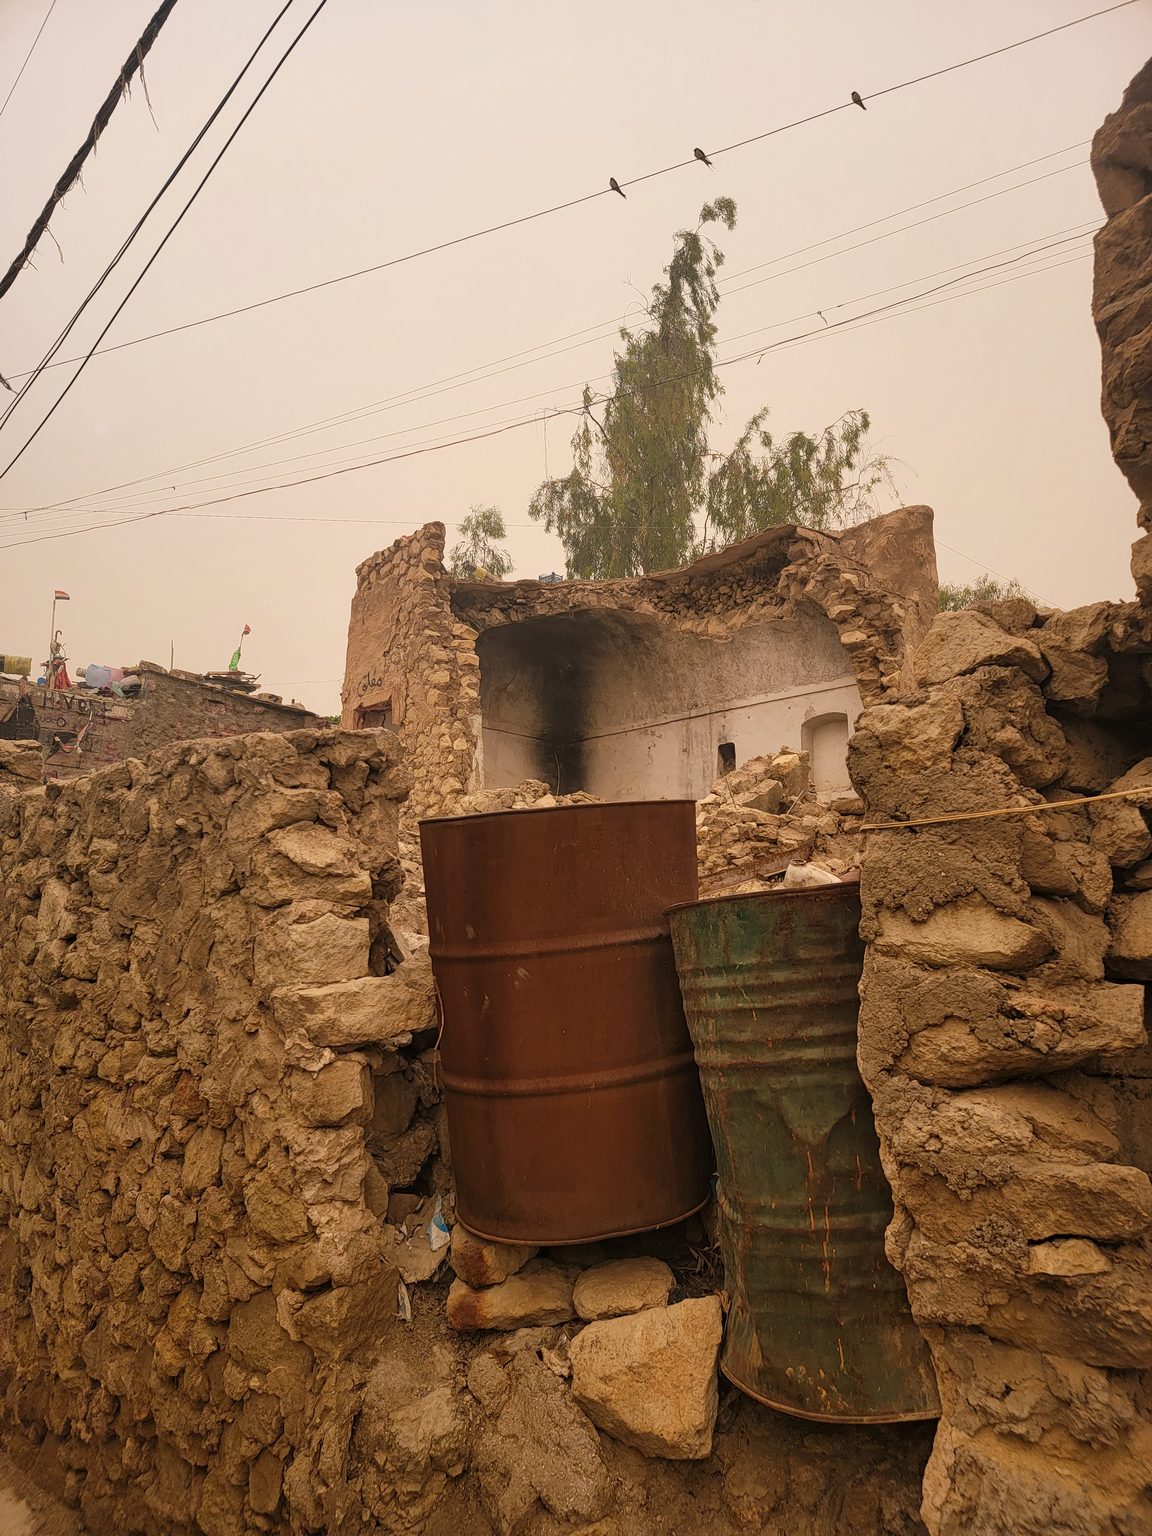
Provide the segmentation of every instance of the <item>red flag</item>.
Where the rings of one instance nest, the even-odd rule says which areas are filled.
[[[70,600],[70,595],[63,590],[57,589],[54,593],[54,601],[66,600]]]
[[[251,633],[251,627],[246,623],[243,628],[242,635],[246,636]]]

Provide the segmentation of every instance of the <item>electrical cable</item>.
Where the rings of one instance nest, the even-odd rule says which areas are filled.
[[[548,216],[611,194],[611,187],[604,188],[362,268],[158,332],[120,345],[135,345],[142,341],[234,317],[381,271]],[[1120,0],[1118,3],[989,51],[864,95],[863,101],[876,99],[945,75],[1028,45],[1134,4],[1138,0]],[[725,154],[855,106],[849,100],[708,152],[710,156]],[[698,164],[694,157],[618,182],[623,187],[631,186]]]
[[[34,222],[20,250],[0,279],[0,299],[7,293],[26,264],[48,226],[56,207],[80,176],[85,162],[94,151],[116,108],[128,93],[132,77],[138,73],[143,81],[144,61],[173,10],[177,0],[162,0],[118,74],[116,79],[98,110],[84,140],[55,184],[46,203]]]
[[[13,82],[3,102],[0,106],[0,117],[1,119],[21,79],[55,7],[57,0],[51,0],[38,30]]]
[[[4,426],[22,400],[55,356],[91,302],[125,255],[149,217],[202,141],[242,82],[257,56],[293,2],[286,0],[280,10],[259,41],[250,56],[209,117],[187,148],[119,248],[36,367],[25,374],[10,376],[23,378],[24,382],[0,417],[0,429]]]
[[[156,249],[104,327],[64,389],[20,448],[0,472],[0,480],[8,474],[47,424],[80,377],[95,351],[96,347],[118,317],[191,208],[223,157],[290,56],[329,0],[319,1],[229,135]]]
[[[724,366],[731,362],[744,360],[751,356],[762,357],[767,351],[784,350],[802,341],[825,334],[826,330],[844,327],[857,328],[872,315],[883,314],[897,308],[907,312],[916,312],[907,306],[914,305],[918,308],[930,308],[932,304],[922,304],[918,302],[943,289],[963,283],[1018,262],[1031,260],[1082,236],[1073,235],[1064,240],[1053,241],[1050,245],[1035,249],[1013,259],[969,272],[934,287],[906,297],[892,304],[858,315],[848,317],[830,327],[824,317],[835,310],[853,304],[864,302],[869,298],[890,292],[891,288],[879,290],[836,305],[827,305],[823,311],[817,310],[763,327],[726,340],[725,345],[766,329],[774,329],[785,324],[791,324],[815,314],[821,316],[822,326],[794,337],[784,338],[769,348],[755,349],[732,358],[719,359],[716,366]],[[425,430],[432,427],[472,416],[486,414],[503,406],[519,404],[540,397],[527,396],[472,412],[414,426],[399,432],[384,435],[380,438],[365,440],[366,442],[379,441],[392,436],[406,436],[409,432]],[[128,513],[143,510],[143,505],[138,500],[135,505],[117,506],[113,503],[98,508],[82,509],[77,508],[65,509],[61,515],[66,518],[76,516],[82,519],[100,513],[110,513],[119,518]],[[348,466],[355,468],[367,467],[379,461],[373,460],[368,464],[361,464],[362,454],[348,460],[335,460],[313,467],[318,470],[340,470]],[[142,493],[137,496],[149,496],[154,500],[158,497],[163,500],[172,493],[182,491],[187,494],[189,488],[207,482],[203,481],[195,481]],[[455,433],[427,440],[419,440],[403,445],[404,447],[453,446],[457,440]],[[233,481],[228,485],[218,488],[219,492],[236,490],[251,485],[261,485],[268,477],[263,473],[253,479]],[[529,423],[524,419],[514,419],[511,423],[506,422],[486,423],[487,427],[502,427],[506,425],[524,425]],[[575,406],[559,408],[552,414],[579,414],[579,407]],[[16,510],[9,510],[6,515],[10,519],[26,518],[26,514]],[[261,466],[251,466],[267,470],[277,468],[278,463],[293,463],[292,459]],[[574,381],[571,385],[559,386],[543,393],[554,394],[557,389],[578,387],[580,381]],[[658,387],[677,380],[656,381],[647,388]],[[289,487],[273,484],[262,486],[267,491]],[[968,291],[977,292],[999,284],[985,284]],[[926,274],[922,277],[908,281],[925,281],[934,274]],[[1041,271],[1054,270],[1050,264],[1037,270]],[[604,401],[613,397],[598,396],[597,401]],[[292,471],[283,470],[277,478]],[[58,521],[53,525],[58,528],[64,524]],[[224,476],[214,476],[206,479],[218,479]],[[355,447],[359,444],[347,444],[346,447]],[[893,286],[908,286],[907,283]],[[290,485],[300,483],[294,480]],[[215,503],[196,503],[205,505]],[[1026,272],[1020,275],[1032,275]],[[532,421],[538,420],[534,415]]]
[[[544,351],[551,343],[543,343],[534,348],[526,349],[527,353],[541,353],[536,357],[531,357],[526,361],[499,368],[495,364],[508,363],[510,359],[526,355],[522,353],[509,354],[509,358],[496,359],[493,365],[480,365],[462,374],[450,376],[445,380],[434,381],[420,390],[414,389],[329,417],[320,419],[297,428],[287,430],[224,452],[207,456],[124,482],[104,487],[90,493],[86,493],[29,510],[36,512],[49,510],[106,495],[159,478],[165,478],[182,473],[186,470],[242,455],[276,443],[290,440],[328,429],[333,426],[347,424],[371,415],[398,408],[416,401],[451,391],[455,387],[464,387],[464,383],[476,383],[488,378],[530,366],[550,356],[555,356],[606,339],[606,335],[597,335],[572,346],[560,347],[550,352]],[[841,239],[879,222],[886,222],[925,204],[919,204],[910,209],[904,209],[881,220],[870,221],[869,225],[859,226],[824,240],[777,257],[773,262],[765,262],[744,271],[753,271],[767,265],[777,264],[794,256]],[[867,245],[948,216],[953,213],[981,204],[989,199],[984,197],[959,205],[955,208],[942,210],[937,214],[909,225],[904,225],[859,244]],[[804,263],[797,267],[788,268],[746,285],[735,291],[741,291],[794,273],[859,248],[857,245],[828,253],[812,262]],[[994,197],[1029,186],[1059,172],[1053,172],[1018,183],[989,196]],[[602,322],[601,326],[584,328],[588,330],[601,330],[605,324],[614,327],[607,333],[613,337],[624,332],[631,334],[634,328],[621,327],[614,322]],[[939,201],[941,197],[956,195],[967,188],[962,187],[925,202]],[[997,174],[1007,175],[1036,162],[1032,161]],[[1039,159],[1046,159],[1068,151],[1062,150]],[[968,186],[974,186],[995,178],[988,177]],[[574,336],[583,335],[583,330],[568,334]],[[559,337],[557,341],[565,341],[568,337]],[[1071,166],[1062,168],[1066,170],[1076,168]],[[467,375],[480,375],[472,379]],[[526,398],[540,398],[540,396],[531,396]],[[1086,162],[1075,162],[1079,165]]]
[[[539,413],[495,427],[430,445],[413,447],[363,463],[302,477],[284,484],[246,490],[175,508],[163,508],[60,532],[41,534],[0,545],[0,549],[17,547],[64,538],[87,532],[120,527],[163,516],[218,517],[246,520],[242,514],[209,514],[200,509],[343,476],[380,465],[492,438],[526,426],[539,426]],[[786,338],[767,347],[753,349],[715,363],[716,368],[728,366],[806,342],[896,317],[891,311],[914,313],[1029,277],[1070,264],[1068,259],[1036,270],[1022,273],[910,308],[921,295],[917,295],[791,338]],[[282,522],[313,520],[271,515],[252,519]],[[580,414],[581,407],[576,405],[556,410],[555,415]],[[651,387],[664,387],[675,379],[655,381]],[[1087,259],[1087,254],[1070,260]],[[93,509],[93,515],[98,515],[100,509]],[[331,519],[313,519],[324,523]],[[608,397],[598,397],[599,403]]]
[[[719,278],[718,286],[722,288],[736,278],[769,265],[773,265],[876,226],[990,182],[1088,145],[1092,141],[1086,140],[1026,161],[997,173],[985,176],[944,193],[923,200],[816,242]],[[208,316],[196,321],[150,333],[102,348],[98,348],[94,356],[104,356],[193,328],[224,316]],[[503,363],[554,344],[620,324],[616,319],[605,320],[538,345],[497,359],[494,363]],[[451,382],[490,365],[486,364],[433,382],[435,384]],[[81,360],[80,355],[66,359],[60,359],[47,364],[46,369],[67,366]],[[28,377],[29,370],[8,373],[7,378],[14,380]],[[1034,183],[1030,179],[1004,191],[1013,191]],[[391,396],[388,400],[399,399],[403,396]],[[402,392],[408,395],[416,391]]]
[[[843,301],[831,304],[726,337],[721,344],[726,346],[754,335],[817,316],[824,317],[846,307],[964,268],[974,268],[938,286],[942,288],[963,283],[996,270],[1041,256],[1058,247],[1083,238],[1099,226],[1095,220],[1086,226],[1074,226],[978,257]],[[352,442],[336,445],[284,459],[248,466],[252,471],[267,471],[332,452],[355,448],[462,420],[554,395],[560,391],[578,387],[582,381],[577,380],[533,394],[504,401],[469,412],[461,413]],[[162,488],[155,487],[137,492],[101,507],[100,511],[139,510],[140,498],[154,498],[177,492],[188,494],[191,488],[220,480],[229,480],[237,473],[235,469]],[[29,509],[46,515],[54,511],[78,511],[90,516],[91,512],[61,503],[58,508]],[[27,512],[7,509],[0,517],[11,519],[29,516]],[[255,479],[232,481],[237,487],[253,484],[268,477],[261,473]],[[928,289],[899,302],[910,303],[938,290]],[[1022,252],[1006,261],[995,263],[994,258],[1012,251]],[[336,460],[317,467],[335,467],[352,461]],[[991,263],[982,267],[974,267],[980,261]]]

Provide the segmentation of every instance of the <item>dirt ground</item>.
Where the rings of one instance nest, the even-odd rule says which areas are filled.
[[[6,1454],[0,1452],[0,1536],[85,1536],[84,1530],[73,1513],[52,1499],[33,1484],[30,1480]]]

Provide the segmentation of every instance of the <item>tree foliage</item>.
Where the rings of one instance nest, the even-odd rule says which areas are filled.
[[[506,537],[506,529],[502,513],[494,506],[473,506],[460,525],[460,539],[449,552],[448,569],[451,575],[462,580],[484,579],[503,580],[512,570],[512,558],[499,545]]]
[[[713,469],[707,485],[706,515],[701,552],[745,538],[766,527],[795,523],[817,529],[836,527],[874,514],[878,510],[877,493],[883,488],[896,492],[888,458],[868,452],[867,436],[871,419],[864,409],[852,409],[815,437],[797,430],[778,444],[764,425],[769,411],[764,407],[752,417],[730,452]]]
[[[1016,597],[1026,597],[1027,593],[1017,579],[999,580],[988,573],[971,584],[941,584],[939,588],[938,604],[939,610],[951,612],[969,608],[977,603],[999,601]]]
[[[819,528],[836,526],[875,512],[879,488],[892,485],[888,460],[868,454],[868,413],[854,409],[815,437],[797,431],[777,443],[766,426],[767,407],[754,414],[727,455],[710,451],[709,430],[722,388],[715,370],[717,274],[725,256],[707,232],[710,226],[736,227],[736,206],[730,198],[719,198],[703,206],[696,229],[678,231],[665,280],[654,285],[642,328],[620,331],[623,347],[614,360],[614,387],[602,397],[585,387],[581,420],[572,440],[573,466],[569,475],[544,481],[531,501],[529,514],[559,536],[566,552],[569,576],[597,579],[670,568],[769,526],[797,522]]]

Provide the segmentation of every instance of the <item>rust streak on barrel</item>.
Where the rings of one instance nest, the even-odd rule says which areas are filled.
[[[575,1243],[669,1224],[700,1208],[709,1193],[711,1152],[696,1068],[677,983],[665,907],[696,896],[695,806],[690,800],[583,805],[434,820],[421,823],[431,954],[443,1011],[442,1067],[459,1218],[468,1229],[491,1240],[546,1244]]]

